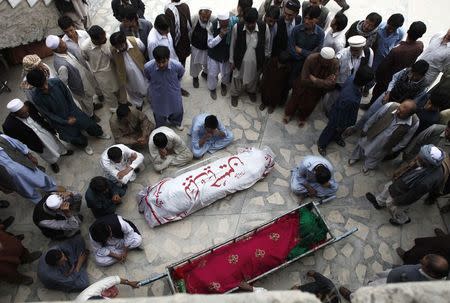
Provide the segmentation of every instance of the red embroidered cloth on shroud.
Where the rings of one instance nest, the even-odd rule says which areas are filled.
[[[186,285],[187,293],[195,294],[223,293],[235,287],[242,281],[251,279],[285,262],[290,251],[299,241],[299,217],[298,213],[293,213],[280,218],[279,221],[258,231],[256,234],[219,248],[211,253],[195,260],[190,263],[177,267],[174,273],[174,278],[177,280],[183,279]]]

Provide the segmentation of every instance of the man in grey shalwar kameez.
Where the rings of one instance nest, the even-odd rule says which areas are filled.
[[[406,100],[401,104],[390,102],[386,104],[381,108],[367,121],[362,130],[361,137],[348,162],[349,165],[352,165],[364,157],[365,161],[363,168],[363,172],[365,173],[376,168],[383,158],[388,155],[399,151],[405,147],[409,142],[417,129],[419,125],[419,119],[415,114],[416,106],[415,102],[411,100]]]

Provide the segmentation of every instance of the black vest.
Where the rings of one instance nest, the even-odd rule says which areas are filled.
[[[246,33],[248,32],[243,30],[244,26],[244,22],[239,22],[237,25],[237,34],[234,52],[234,64],[237,69],[240,69],[247,47],[246,42]],[[258,27],[258,40],[256,50],[255,48],[257,63],[257,69],[260,70],[263,68],[263,64],[265,59],[265,40],[266,24],[261,21],[257,21]]]
[[[192,33],[191,40],[191,44],[196,48],[200,50],[207,50],[208,48],[207,42],[208,36],[207,30],[206,29],[201,27],[200,23],[200,19],[196,25]]]
[[[227,45],[227,37],[232,33],[228,32],[217,45],[213,48],[208,49],[208,56],[214,60],[223,63],[223,62],[227,62],[229,59],[229,54],[230,48],[228,43]],[[220,28],[217,28],[218,20],[217,22],[217,19],[212,22],[212,32],[214,37],[216,37],[220,32]]]
[[[46,211],[45,202],[49,195],[45,195],[41,200],[35,207],[33,213],[33,221],[38,228],[42,231],[43,235],[49,238],[54,239],[59,239],[64,238],[64,230],[57,230],[44,227],[39,225],[40,222],[46,220],[67,220],[64,216],[54,213],[53,215],[50,210]]]
[[[370,48],[368,47],[364,47],[363,51],[364,53],[364,57],[361,58],[360,66],[367,66],[370,58]]]
[[[277,23],[277,32],[273,40],[273,43],[271,56],[274,57],[278,57],[281,52],[286,51],[287,51],[289,38],[288,36],[286,23],[284,19],[285,18],[280,18]],[[301,16],[297,15],[293,21],[296,25],[301,24],[301,20],[302,20]]]
[[[101,243],[102,245],[106,244],[94,238],[92,233],[92,229],[96,224],[100,223],[104,223],[110,227],[112,233],[112,237],[119,239],[123,239],[124,235],[120,223],[116,214],[110,214],[97,219],[96,220],[91,226],[89,229],[89,232],[94,241]]]

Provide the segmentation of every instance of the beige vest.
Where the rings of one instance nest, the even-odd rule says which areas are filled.
[[[116,72],[118,76],[119,83],[121,86],[126,85],[127,80],[126,77],[126,71],[124,59],[123,54],[119,52],[114,48],[112,48],[111,51],[116,68]],[[127,39],[133,47],[128,49],[127,52],[136,64],[142,72],[144,67],[145,59],[138,47],[135,37],[129,36],[128,35]]]

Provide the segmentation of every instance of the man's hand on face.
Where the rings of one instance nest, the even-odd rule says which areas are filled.
[[[69,125],[74,125],[77,121],[77,119],[75,117],[71,116],[69,116],[67,122]]]

